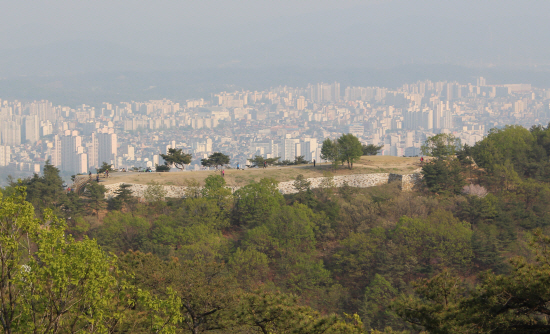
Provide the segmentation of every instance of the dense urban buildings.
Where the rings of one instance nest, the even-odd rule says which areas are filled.
[[[266,91],[244,91],[215,93],[208,99],[197,99],[177,102],[168,100],[137,102],[104,103],[100,106],[81,105],[76,108],[56,106],[47,101],[28,102],[0,100],[0,168],[9,168],[21,171],[38,172],[47,160],[68,174],[86,173],[106,162],[117,168],[152,167],[163,162],[159,155],[169,148],[182,148],[184,152],[192,154],[193,160],[188,170],[201,169],[200,160],[213,152],[222,152],[229,155],[233,164],[245,165],[247,160],[255,155],[292,161],[299,155],[310,161],[320,161],[320,145],[326,137],[334,138],[344,133],[353,133],[365,144],[382,145],[381,155],[415,156],[420,154],[420,146],[427,137],[444,132],[453,133],[465,144],[472,145],[483,137],[489,129],[510,124],[518,124],[529,127],[535,124],[547,124],[550,119],[550,90],[537,89],[528,84],[488,85],[484,78],[477,78],[475,83],[441,82],[422,81],[403,85],[395,90],[382,87],[341,87],[339,83],[318,83],[299,88],[276,87]]]

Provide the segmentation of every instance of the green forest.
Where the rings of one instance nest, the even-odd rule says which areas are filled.
[[[90,181],[82,192],[65,192],[58,169],[47,163],[42,175],[20,180],[9,179],[10,185],[0,190],[0,323],[4,333],[418,333],[550,333],[550,127],[508,127],[493,130],[474,146],[461,145],[452,135],[442,134],[429,138],[421,150],[432,157],[422,164],[422,182],[412,191],[402,191],[398,182],[371,188],[336,187],[329,174],[320,188],[312,189],[304,177],[295,178],[296,195],[281,195],[274,180],[267,178],[232,192],[217,173],[208,177],[203,185],[189,186],[186,198],[167,198],[160,185],[149,184],[143,202],[132,196],[129,185],[122,185],[111,198],[105,199],[105,186]]]

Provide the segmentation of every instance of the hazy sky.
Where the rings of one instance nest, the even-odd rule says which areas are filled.
[[[205,0],[197,1],[175,0],[151,0],[38,1],[3,1],[0,27],[0,75],[88,71],[182,69],[233,66],[253,67],[286,66],[308,66],[328,68],[357,67],[388,67],[410,63],[429,64],[446,63],[473,66],[503,65],[507,66],[550,65],[550,49],[547,45],[550,35],[550,1],[496,0],[425,1],[419,0],[387,1],[259,0]]]

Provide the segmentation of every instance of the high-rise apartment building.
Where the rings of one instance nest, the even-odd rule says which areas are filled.
[[[281,141],[281,145],[279,147],[279,155],[281,158],[281,160],[285,160],[294,161],[296,156],[296,144],[299,144],[300,140],[298,139],[289,138],[285,138]]]
[[[65,135],[61,137],[61,170],[68,172],[75,173],[86,173],[88,170],[87,155],[84,151],[84,147],[82,145],[82,138],[78,135],[78,131],[74,131],[66,130]]]
[[[11,160],[11,150],[10,146],[0,146],[0,166],[8,166]]]
[[[341,83],[335,82],[334,83],[332,86],[332,95],[333,101],[340,101],[341,97],[341,93],[340,84]]]
[[[61,143],[61,139],[59,135],[55,135],[53,141],[53,147],[51,155],[51,164],[57,168],[61,168],[62,162],[62,155],[61,157],[62,152]]]
[[[116,164],[117,150],[117,138],[116,134],[112,133],[97,133],[98,143],[98,156],[97,165],[101,165],[105,162],[111,164]]]
[[[17,146],[21,144],[21,120],[20,116],[12,116],[8,118],[3,120],[0,124],[0,134],[2,145]]]
[[[296,109],[301,111],[305,109],[307,105],[307,103],[304,96],[300,96],[297,100],[297,104]]]
[[[304,159],[308,161],[313,161],[315,158],[317,162],[319,159],[317,156],[318,147],[318,143],[316,138],[305,138],[300,144],[300,155],[304,156]]]
[[[23,117],[22,128],[22,142],[34,143],[39,140],[40,132],[40,124],[38,115],[29,115]]]
[[[91,170],[95,168],[100,167],[98,163],[98,142],[97,135],[95,132],[91,134],[91,140],[85,144],[88,157],[88,169]]]
[[[477,80],[477,86],[481,87],[482,86],[486,86],[486,79],[483,77],[478,77]]]

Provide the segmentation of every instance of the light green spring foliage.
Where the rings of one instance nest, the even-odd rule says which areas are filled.
[[[472,231],[469,223],[463,222],[453,216],[450,212],[438,211],[428,217],[428,219],[414,219],[406,217],[400,219],[395,229],[390,232],[392,240],[395,244],[400,245],[402,256],[414,256],[425,261],[417,263],[425,270],[429,268],[443,268],[451,266],[464,267],[470,264],[473,257],[473,253],[471,247],[471,241]]]
[[[519,168],[531,159],[530,156],[536,142],[533,134],[527,129],[521,126],[515,125],[507,126],[502,129],[491,129],[486,137],[475,145],[473,149],[473,156],[476,163],[481,167],[491,169],[496,165],[504,165],[507,160],[511,160],[515,168]]]
[[[346,162],[349,169],[353,169],[353,163],[359,161],[359,160],[363,154],[363,147],[358,138],[351,134],[344,134],[334,141],[328,138],[323,141],[321,149],[321,158],[332,163],[333,169],[337,169],[338,163]]]
[[[112,308],[118,282],[113,275],[116,259],[108,257],[93,240],[76,241],[70,236],[65,235],[65,224],[47,211],[42,220],[34,218],[34,207],[24,200],[26,196],[24,188],[17,188],[15,194],[7,198],[0,198],[0,260],[2,267],[0,274],[0,313],[2,317],[2,327],[5,333],[21,333],[90,332],[107,333],[110,320],[118,315]]]
[[[214,200],[222,210],[228,212],[231,207],[232,203],[232,191],[226,185],[225,178],[219,175],[209,175],[205,180],[205,184],[202,190],[202,196],[209,200]]]
[[[340,160],[340,148],[337,141],[329,138],[328,138],[323,141],[321,149],[321,158],[323,159],[331,162],[333,169],[336,169]]]
[[[339,147],[340,160],[347,163],[349,169],[353,169],[353,163],[359,160],[363,154],[363,149],[362,145],[356,136],[349,134],[344,134],[338,138],[337,142]]]
[[[234,215],[234,219],[238,225],[250,227],[257,226],[269,219],[272,215],[279,211],[284,202],[283,197],[277,189],[277,181],[267,178],[265,178],[256,183],[252,183],[237,190],[234,194],[235,202]]]

